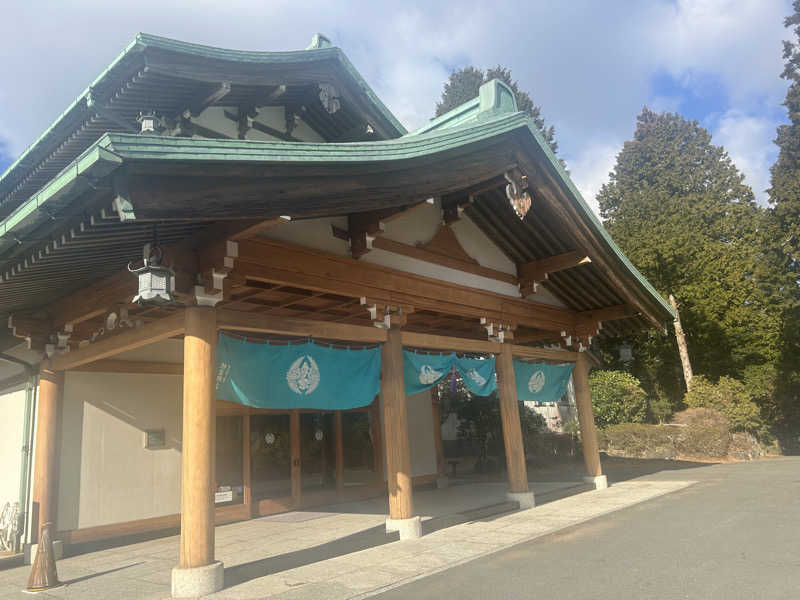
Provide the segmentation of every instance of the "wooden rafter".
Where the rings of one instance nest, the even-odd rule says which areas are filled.
[[[547,280],[550,273],[553,273],[577,267],[591,262],[591,260],[584,252],[573,251],[523,264],[518,267],[519,276],[523,287],[528,288],[528,291],[535,291],[537,284]]]

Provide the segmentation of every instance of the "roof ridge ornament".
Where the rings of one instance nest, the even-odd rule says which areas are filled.
[[[309,45],[306,50],[320,49],[334,47],[329,37],[323,34],[319,33],[315,33]]]

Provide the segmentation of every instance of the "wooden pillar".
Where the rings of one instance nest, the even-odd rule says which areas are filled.
[[[528,493],[528,482],[518,403],[513,365],[512,347],[508,344],[504,344],[501,351],[496,360],[496,367],[498,379],[498,391],[510,492],[515,493]]]
[[[440,400],[437,386],[431,387],[432,417],[436,457],[437,471],[437,475],[440,479],[446,477],[441,426]]]
[[[44,364],[40,371],[40,383],[36,432],[33,501],[33,519],[31,529],[32,541],[37,544],[42,524],[49,522],[54,524],[53,531],[56,531],[58,478],[59,464],[58,432],[64,381],[64,371],[50,371]]]
[[[342,412],[337,410],[334,414],[335,438],[335,472],[337,493],[341,496],[344,491],[344,466],[343,441]]]
[[[602,469],[599,454],[599,449],[597,433],[593,415],[588,377],[589,373],[588,361],[584,353],[578,353],[573,373],[573,380],[575,391],[576,403],[581,434],[584,458],[587,473],[589,477],[598,477],[602,475]]]
[[[290,414],[290,452],[291,466],[290,470],[292,498],[295,506],[300,506],[302,499],[302,475],[301,452],[301,425],[300,414],[297,410],[293,410]]]
[[[382,348],[382,365],[381,392],[384,409],[385,447],[386,451],[390,514],[390,518],[394,520],[410,519],[414,516],[413,505],[411,465],[408,432],[408,422],[404,382],[401,334],[399,330],[389,329],[387,333],[387,339]]]
[[[181,537],[179,567],[192,568],[208,565],[214,562],[215,508],[213,495],[215,451],[214,447],[216,418],[215,385],[215,359],[217,334],[215,309],[208,307],[190,307],[185,310],[186,325],[184,343],[183,418],[181,511]]]

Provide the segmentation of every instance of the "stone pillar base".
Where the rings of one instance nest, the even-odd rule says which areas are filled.
[[[535,500],[534,493],[529,491],[530,492],[507,492],[506,497],[510,501],[519,503],[520,510],[524,510],[532,508],[535,506]]]
[[[448,477],[441,477],[437,479],[436,483],[437,489],[444,489],[449,487],[449,481]]]
[[[418,515],[407,519],[395,519],[387,518],[386,523],[386,529],[387,533],[396,531],[399,532],[401,540],[418,538],[422,536],[421,525],[421,519]]]
[[[604,475],[594,477],[590,476],[583,477],[584,482],[594,485],[596,490],[608,489],[608,484],[607,477]]]
[[[35,558],[38,547],[38,544],[23,544],[23,560],[25,565],[30,565]],[[54,540],[53,543],[54,559],[58,560],[62,559],[64,550],[63,541],[59,540]]]
[[[171,590],[172,598],[198,598],[221,590],[224,585],[224,567],[222,562],[216,561],[212,564],[191,568],[180,568],[176,567],[172,569]]]

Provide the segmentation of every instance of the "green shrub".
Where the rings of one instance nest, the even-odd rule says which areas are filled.
[[[646,421],[648,408],[647,397],[638,380],[630,374],[623,371],[602,370],[592,372],[589,381],[596,425],[601,428],[622,423],[642,423]]]
[[[684,425],[675,437],[675,447],[679,454],[687,457],[708,458],[722,458],[727,456],[731,442],[730,423],[726,416],[715,410],[707,408],[691,408],[675,414],[674,423]]]
[[[707,408],[716,410],[726,416],[730,422],[730,428],[734,431],[747,431],[753,433],[758,432],[762,427],[762,423],[759,410],[746,386],[741,382],[729,377],[721,377],[718,383],[714,384],[702,376],[696,376],[692,379],[690,391],[686,393],[684,400],[687,406],[691,408]]]
[[[676,451],[672,438],[671,428],[667,426],[632,423],[623,423],[607,427],[601,434],[601,446],[609,455],[622,456],[633,458],[664,459],[675,459]]]
[[[668,398],[660,396],[650,401],[649,406],[649,412],[652,422],[658,423],[660,424],[669,422],[674,412],[671,404]]]

